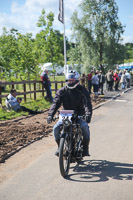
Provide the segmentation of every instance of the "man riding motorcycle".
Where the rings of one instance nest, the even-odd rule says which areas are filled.
[[[62,106],[64,110],[74,110],[78,115],[79,116],[85,115],[85,120],[81,119],[77,119],[80,121],[78,121],[81,127],[83,136],[83,156],[89,156],[89,151],[88,151],[90,139],[90,132],[89,128],[88,123],[90,123],[92,114],[92,106],[91,102],[90,95],[87,89],[81,85],[80,86],[79,80],[79,76],[78,72],[74,71],[70,71],[67,75],[66,73],[66,85],[57,91],[57,92],[54,99],[53,104],[52,104],[48,114],[47,122],[48,124],[51,123],[54,116],[59,107]],[[58,146],[58,148],[56,152],[55,151],[55,155],[59,156],[59,149],[60,137],[62,121],[59,120],[55,125],[53,129],[55,140]]]

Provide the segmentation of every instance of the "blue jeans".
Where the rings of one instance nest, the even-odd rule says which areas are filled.
[[[89,127],[86,121],[82,120],[83,119],[78,119],[78,123],[79,123],[82,130],[83,137],[85,140],[89,140],[90,138],[90,132]],[[58,121],[53,128],[53,132],[55,139],[56,140],[60,140],[60,136],[62,128],[62,121]]]
[[[99,85],[97,84],[93,84],[93,90],[94,94],[96,91],[98,94]]]
[[[51,86],[49,86],[50,94],[52,102],[53,100],[52,93]]]
[[[122,82],[121,86],[123,90],[124,89],[126,88],[126,82]]]
[[[91,92],[92,84],[90,79],[89,81],[88,79],[88,88],[90,94]]]

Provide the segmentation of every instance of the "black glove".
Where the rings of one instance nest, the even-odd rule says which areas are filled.
[[[90,115],[86,115],[85,117],[85,121],[88,123],[90,123],[91,119],[91,116]]]
[[[49,125],[52,121],[53,117],[52,116],[48,116],[47,121],[47,122]]]

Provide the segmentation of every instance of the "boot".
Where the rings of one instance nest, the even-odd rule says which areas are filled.
[[[83,157],[86,156],[90,156],[89,151],[89,144],[90,140],[83,140]]]
[[[60,140],[58,140],[60,139],[56,140],[56,142],[58,146],[57,151],[56,149],[55,155],[59,157],[59,148]]]

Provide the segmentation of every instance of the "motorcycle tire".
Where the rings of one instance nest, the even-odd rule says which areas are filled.
[[[65,138],[61,138],[60,142],[59,155],[59,166],[61,175],[65,178],[68,174],[69,173],[70,161],[71,157],[70,144],[71,146],[70,141],[66,140],[68,139],[64,137]]]

